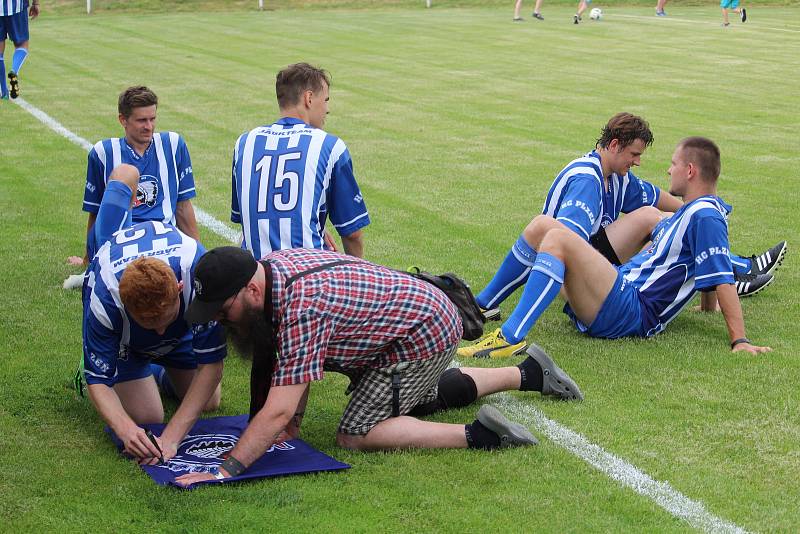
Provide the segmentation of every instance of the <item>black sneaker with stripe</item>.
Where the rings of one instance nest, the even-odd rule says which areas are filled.
[[[754,255],[748,258],[751,262],[751,269],[747,274],[757,275],[762,274],[772,274],[778,267],[781,263],[786,253],[788,246],[786,241],[782,241],[758,256]]]
[[[752,296],[764,289],[774,280],[774,276],[771,274],[737,274],[735,277],[735,285],[740,298]]]

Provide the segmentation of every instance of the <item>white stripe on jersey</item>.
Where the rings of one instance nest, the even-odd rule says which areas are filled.
[[[291,225],[291,218],[280,218],[279,223],[280,245],[282,250],[288,249],[292,248],[291,243],[292,243],[291,234],[292,230]]]
[[[602,177],[598,176],[596,168],[590,164],[600,165],[599,161],[593,158],[584,157],[573,161],[568,166],[577,163],[585,163],[588,165],[574,167],[565,173],[559,178],[557,178],[557,184],[553,190],[553,193],[550,199],[550,206],[546,202],[543,209],[543,214],[551,216],[557,211],[559,207],[558,202],[561,196],[563,190],[570,178],[578,174],[585,174],[594,175],[602,192]]]
[[[333,225],[337,228],[341,227],[345,227],[350,224],[364,217],[368,216],[368,214],[364,213],[350,220],[345,222],[338,225]]]
[[[153,139],[157,157],[161,186],[164,194],[164,201],[162,206],[164,217],[163,222],[174,224],[174,215],[172,211],[172,207],[169,183],[169,175],[166,163],[166,159],[162,139],[160,134],[155,134]]]
[[[246,248],[251,251],[255,251],[251,238],[250,218],[250,195],[252,176],[251,169],[253,164],[252,160],[254,143],[259,129],[255,129],[245,134],[244,155],[241,165],[242,175],[240,206],[244,240]],[[263,244],[263,239],[261,235],[262,229],[259,220],[259,225],[258,229],[260,238]],[[272,136],[267,136],[268,143]],[[268,233],[266,243],[269,244]],[[237,148],[240,143],[237,140]],[[263,257],[263,247],[261,256]]]
[[[121,164],[121,147],[119,138],[111,138],[112,156],[112,165],[111,170],[115,169],[115,168]],[[107,185],[108,178],[105,178],[106,183]]]
[[[562,221],[566,221],[570,223],[576,228],[580,230],[586,237],[587,240],[589,240],[591,236],[586,233],[585,229],[582,228],[579,224],[572,220],[568,218],[564,217],[559,217],[555,220]]]
[[[95,144],[93,148],[103,166],[104,182],[106,181],[105,179],[106,157],[105,149],[102,141],[100,141]]]
[[[182,246],[180,259],[181,271],[181,281],[183,281],[183,287],[184,307],[183,311],[185,312],[191,300],[193,290],[192,275],[191,270],[197,251],[198,244],[196,240],[187,236],[181,232],[182,240]],[[169,265],[168,258],[164,258],[165,262]],[[164,248],[168,246],[165,239]]]
[[[177,166],[177,150],[179,138],[178,134],[174,132],[168,132],[172,157],[172,167],[176,183],[176,190],[177,194],[182,193],[179,191],[180,185],[180,175]],[[174,213],[172,215],[170,223],[175,224],[176,221]],[[170,205],[170,211],[171,209],[171,203]]]
[[[263,257],[273,251],[272,250],[271,243],[269,233],[269,219],[258,219],[257,221],[259,237],[259,241],[261,245],[260,250],[260,256]]]
[[[319,162],[321,147],[327,135],[324,131],[315,128],[312,132],[308,148],[306,152],[305,173],[303,179],[303,188],[302,209],[301,214],[302,220],[303,248],[314,248],[313,237],[311,231],[311,225],[312,207],[314,199],[314,192],[316,184],[315,176]]]

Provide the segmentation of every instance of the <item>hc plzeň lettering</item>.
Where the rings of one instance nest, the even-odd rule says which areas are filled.
[[[729,253],[727,247],[710,247],[707,251],[703,251],[695,257],[695,261],[697,265],[699,265],[711,256],[716,255],[723,255],[728,256]]]

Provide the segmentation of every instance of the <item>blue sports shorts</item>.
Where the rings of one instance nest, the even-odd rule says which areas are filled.
[[[24,2],[23,8],[20,12],[13,15],[0,17],[0,40],[10,39],[16,45],[29,40],[28,9],[28,2]]]
[[[125,360],[117,359],[117,374],[114,380],[115,383],[124,382],[144,378],[152,374],[150,367],[151,362],[168,368],[187,369],[196,369],[198,365],[196,356],[193,350],[191,335],[186,337],[188,338],[178,344],[174,349],[164,356],[154,359],[131,355]]]
[[[720,5],[721,8],[734,9],[736,9],[739,5],[739,0],[721,0]]]
[[[579,320],[569,306],[565,306],[564,310],[570,317],[578,330],[592,337],[612,339],[623,337],[646,337],[643,325],[643,312],[638,290],[625,280],[619,272],[617,278],[612,289],[602,305],[595,319],[591,325],[587,326]]]

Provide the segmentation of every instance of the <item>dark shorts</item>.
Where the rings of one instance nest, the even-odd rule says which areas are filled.
[[[343,415],[337,432],[353,435],[365,435],[376,425],[392,416],[392,371],[395,366],[387,368],[370,369],[361,375],[352,393],[351,399]],[[437,387],[440,376],[452,361],[457,345],[433,355],[429,359],[406,362],[407,366],[400,374],[399,411],[401,415],[407,414],[419,405],[429,403],[437,399],[438,393]]]
[[[131,355],[125,360],[119,359],[117,362],[117,374],[114,378],[114,384],[144,378],[152,374],[150,364],[155,363],[167,368],[184,369],[189,370],[198,368],[198,359],[194,352],[191,337],[183,341],[167,354],[158,358],[153,359]]]
[[[24,2],[23,8],[19,13],[9,16],[0,17],[0,40],[10,39],[16,45],[29,40],[28,9],[28,2]]]
[[[612,265],[619,266],[622,264],[609,241],[606,233],[605,228],[601,227],[599,231],[591,237],[589,241],[591,245],[607,259]]]
[[[643,312],[638,290],[625,280],[619,272],[617,278],[611,291],[603,303],[594,321],[588,326],[580,321],[568,305],[565,306],[565,311],[570,317],[578,330],[592,337],[612,339],[623,337],[646,337],[643,322]]]

